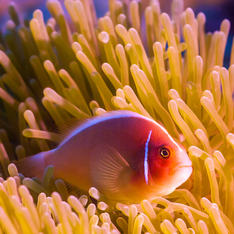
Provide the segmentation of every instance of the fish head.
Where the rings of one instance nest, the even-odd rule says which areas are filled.
[[[172,192],[189,178],[192,172],[192,163],[187,153],[185,148],[180,144],[176,142],[172,139],[169,141],[161,142],[160,146],[152,143],[149,147],[149,184],[156,187],[158,191],[159,187],[162,195],[166,195]]]

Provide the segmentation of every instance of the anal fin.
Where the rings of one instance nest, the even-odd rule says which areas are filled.
[[[66,182],[64,182],[66,186],[67,190],[69,194],[69,195],[73,195],[77,197],[81,197],[83,195],[88,195],[88,192],[80,189]]]

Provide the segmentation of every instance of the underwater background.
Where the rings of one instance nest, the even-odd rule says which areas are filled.
[[[16,1],[17,5],[11,4],[7,13],[7,1],[1,1],[0,76],[0,157],[2,176],[0,180],[0,233],[146,233],[234,233],[234,198],[233,194],[234,152],[233,95],[234,85],[234,57],[233,36],[233,1],[206,2],[174,0],[168,4],[165,0],[161,4],[156,0],[151,1],[146,9],[146,19],[142,18],[141,4],[134,2],[109,0],[109,13],[102,17],[107,6],[99,1],[61,1],[51,0],[47,2],[41,1]],[[58,136],[52,125],[68,121],[73,118],[82,119],[103,114],[111,110],[129,110],[160,122],[175,139],[184,145],[193,164],[193,173],[189,180],[171,194],[151,201],[144,200],[139,204],[125,204],[119,203],[113,208],[95,188],[91,188],[87,194],[78,197],[75,190],[68,190],[64,182],[53,177],[53,167],[47,167],[42,181],[35,178],[25,178],[12,162],[42,151],[46,151],[54,147],[53,141]],[[98,9],[98,20],[95,15],[94,6]]]

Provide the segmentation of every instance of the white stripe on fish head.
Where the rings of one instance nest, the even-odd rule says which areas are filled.
[[[152,132],[152,129],[149,133],[147,140],[145,144],[145,150],[144,165],[144,174],[146,183],[148,186],[148,178],[149,172],[148,157],[148,147]]]

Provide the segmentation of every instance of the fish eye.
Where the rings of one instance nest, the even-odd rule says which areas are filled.
[[[168,158],[170,155],[170,150],[166,148],[161,148],[159,154],[160,152],[160,156],[164,158]]]

